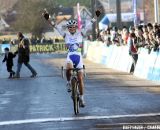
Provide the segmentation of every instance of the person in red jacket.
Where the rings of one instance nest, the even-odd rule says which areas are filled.
[[[133,60],[133,62],[131,68],[130,73],[133,73],[135,69],[138,58],[138,54],[137,41],[135,33],[131,33],[128,41],[129,43],[129,53],[131,56]]]

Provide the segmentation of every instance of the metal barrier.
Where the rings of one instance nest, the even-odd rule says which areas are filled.
[[[108,47],[103,43],[99,43],[92,42],[88,43],[90,44],[87,55],[87,59],[91,60],[93,62],[102,64],[109,68],[111,68],[122,71],[126,72],[130,72],[131,67],[132,63],[132,59],[130,55],[129,57],[129,50],[128,46],[120,46],[112,45]],[[141,48],[140,52],[134,73],[135,76],[149,80],[160,81],[160,52],[157,51],[157,52],[152,51],[149,55],[148,52],[148,50],[144,48]]]

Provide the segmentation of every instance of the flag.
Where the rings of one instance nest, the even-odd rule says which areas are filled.
[[[137,0],[133,0],[133,7],[134,19],[134,25],[137,25]]]
[[[82,23],[80,14],[79,3],[77,3],[77,15],[78,21],[77,19],[78,23],[78,28],[80,31],[82,27]]]

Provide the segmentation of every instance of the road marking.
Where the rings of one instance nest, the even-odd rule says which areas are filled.
[[[92,116],[76,117],[64,117],[52,118],[48,118],[34,119],[18,120],[8,121],[4,121],[0,122],[0,126],[15,125],[26,124],[37,123],[52,122],[58,122],[69,121],[84,120],[91,120],[106,119],[110,119],[125,118],[140,117],[158,116],[160,116],[160,113],[148,113],[146,114],[137,114],[123,115],[119,115],[103,116]]]

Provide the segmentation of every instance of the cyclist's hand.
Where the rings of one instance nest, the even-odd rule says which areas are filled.
[[[101,14],[101,10],[99,9],[98,8],[95,12],[95,13],[98,18]]]
[[[44,11],[42,14],[42,15],[48,22],[49,18],[49,14],[45,8]]]

